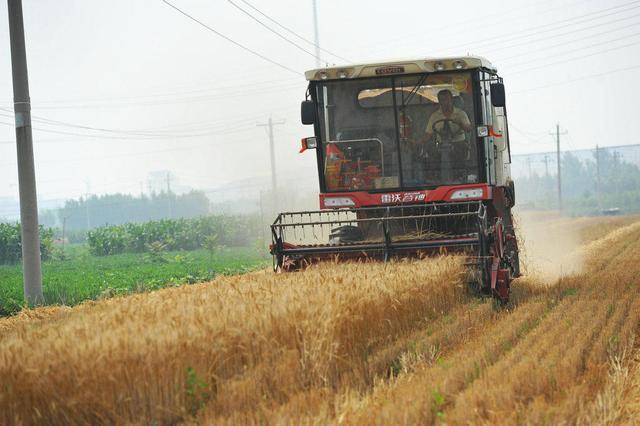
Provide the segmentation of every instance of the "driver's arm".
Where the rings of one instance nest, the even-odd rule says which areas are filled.
[[[427,143],[430,142],[433,138],[433,123],[436,121],[435,112],[430,115],[425,130],[425,134],[421,141],[419,142],[423,143]]]
[[[456,114],[455,120],[454,121],[466,132],[472,131],[471,130],[471,123],[465,111],[461,110],[459,110],[459,114]]]
[[[421,141],[423,143],[427,143],[431,141],[433,137],[433,132],[431,131],[426,131],[424,136]]]

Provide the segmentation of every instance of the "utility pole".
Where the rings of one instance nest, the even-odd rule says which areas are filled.
[[[66,226],[67,220],[70,216],[69,215],[65,215],[63,218],[62,233],[62,251],[63,255],[65,253],[66,233]]]
[[[600,197],[601,190],[600,169],[600,164],[599,147],[600,146],[596,145],[595,153],[596,167],[596,194],[598,207],[600,210],[601,206]]]
[[[90,187],[90,183],[88,179],[85,181],[86,185],[86,189],[85,198],[84,202],[85,206],[86,222],[87,230],[91,230],[91,223],[90,212],[89,203]]]
[[[170,186],[171,179],[170,172],[167,172],[166,176],[167,192],[168,207],[169,217],[170,219],[173,218],[173,210],[172,201],[171,194],[172,196],[171,189],[171,184]]]
[[[268,122],[265,124],[257,124],[258,127],[268,127],[268,132],[270,147],[271,176],[273,197],[274,203],[273,205],[275,210],[277,211],[279,210],[277,189],[276,172],[275,155],[274,138],[273,127],[276,125],[283,125],[286,121],[282,120],[275,122],[273,120],[270,116]]]
[[[530,156],[527,157],[528,175],[529,179],[531,179],[532,175],[531,158]]]
[[[260,190],[259,195],[260,217],[261,230],[262,240],[262,247],[265,247],[266,245],[265,227],[264,220],[264,215],[263,196],[263,192],[264,191]]]
[[[547,177],[549,176],[548,161],[548,157],[545,153],[544,159],[545,167],[545,176]]]
[[[315,49],[316,65],[317,69],[322,67],[320,56],[320,51],[319,30],[318,19],[317,0],[312,0],[313,12],[314,37]]]
[[[22,0],[8,0],[8,10],[15,116],[18,170],[21,226],[21,237],[23,264],[24,297],[29,305],[43,304],[41,259],[36,186],[31,122],[30,101],[22,7]]]
[[[558,122],[556,125],[556,129],[555,133],[549,133],[556,136],[556,141],[557,173],[557,185],[558,203],[558,207],[559,211],[563,211],[562,193],[561,170],[561,165],[560,142],[560,135],[565,135],[568,133],[565,131],[560,133],[560,126]]]

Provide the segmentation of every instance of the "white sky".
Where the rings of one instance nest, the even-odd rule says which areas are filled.
[[[255,126],[270,116],[287,121],[276,129],[277,159],[279,176],[299,176],[301,181],[316,181],[314,153],[298,154],[299,138],[311,135],[312,128],[299,125],[299,105],[307,85],[305,79],[243,51],[181,15],[159,0],[28,0],[24,4],[39,199],[78,197],[90,186],[92,193],[138,192],[150,171],[170,169],[183,184],[206,189],[234,180],[269,175],[268,142],[264,128]],[[640,122],[635,101],[640,95],[637,79],[640,71],[640,0],[530,0],[438,1],[318,0],[321,46],[354,62],[425,56],[477,54],[490,58],[506,81],[513,153],[552,151],[554,141],[548,134],[558,120],[570,136],[564,139],[568,149],[636,143]],[[315,59],[276,37],[224,0],[172,0],[176,5],[226,35],[300,73],[315,66]],[[247,0],[255,6],[311,40],[313,36],[311,0]],[[17,197],[17,171],[12,113],[0,110],[0,131],[0,197]],[[6,2],[0,4],[0,108],[13,109]],[[94,131],[37,121],[44,118],[72,124],[123,131],[128,133]]]

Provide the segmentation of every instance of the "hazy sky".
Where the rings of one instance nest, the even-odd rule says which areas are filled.
[[[159,0],[24,0],[24,7],[39,199],[78,197],[90,187],[91,193],[125,192],[138,193],[149,172],[168,169],[182,182],[197,188],[210,188],[239,179],[269,175],[268,141],[264,127],[256,127],[270,116],[286,123],[275,128],[279,176],[298,176],[300,182],[314,182],[316,173],[313,153],[298,155],[299,138],[311,135],[312,128],[299,125],[299,105],[307,85],[301,72],[314,67],[315,59],[269,32],[225,0],[171,0],[176,5],[218,31],[300,74],[288,71],[244,51],[184,17]],[[639,98],[640,88],[636,81],[640,71],[640,0],[440,1],[354,1],[318,0],[321,46],[353,63],[396,58],[475,54],[489,57],[506,81],[513,153],[549,151],[555,144],[548,134],[558,120],[570,133],[564,140],[568,149],[635,143],[640,126],[635,100]],[[313,39],[311,0],[246,0],[254,6],[306,38]],[[0,110],[0,197],[17,197],[17,170],[12,112]],[[12,92],[6,2],[0,2],[0,108],[12,110]],[[323,52],[330,64],[344,62]],[[289,36],[311,52],[313,47]],[[248,9],[242,0],[233,1]]]

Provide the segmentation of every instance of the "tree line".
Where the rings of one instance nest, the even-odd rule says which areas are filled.
[[[149,195],[134,196],[127,194],[113,194],[98,196],[96,195],[75,200],[67,200],[62,208],[40,212],[40,223],[47,227],[61,229],[64,225],[66,231],[83,231],[108,225],[119,225],[127,223],[139,223],[163,219],[190,218],[207,215],[210,211],[210,203],[203,191],[194,191],[178,195],[171,192],[153,193]]]
[[[618,155],[609,151],[601,149],[593,153],[593,159],[581,160],[576,156],[569,152],[563,154],[561,158],[563,207],[569,212],[575,214],[599,214],[608,209],[620,209],[620,213],[631,213],[640,211],[640,167],[625,161]],[[524,207],[543,209],[554,209],[558,207],[557,184],[557,176],[533,172],[529,176],[521,177],[516,180],[517,203]]]

